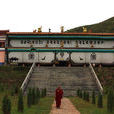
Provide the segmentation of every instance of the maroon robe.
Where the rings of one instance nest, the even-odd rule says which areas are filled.
[[[56,106],[58,108],[60,108],[61,102],[61,100],[63,96],[63,90],[59,87],[58,87],[55,92],[55,96]]]

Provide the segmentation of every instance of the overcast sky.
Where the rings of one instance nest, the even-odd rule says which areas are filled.
[[[3,29],[10,29],[11,32],[16,31],[20,32],[21,31],[33,31],[33,29],[37,29],[38,27],[42,26],[42,30],[43,32],[47,32],[49,27],[51,30],[53,32],[60,32],[60,26],[64,26],[65,28],[65,30],[76,27],[84,25],[92,24],[100,22],[114,16],[114,0],[0,0],[0,30]]]

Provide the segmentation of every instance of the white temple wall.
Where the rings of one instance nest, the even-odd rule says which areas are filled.
[[[81,53],[75,52],[71,54],[71,60],[75,63],[90,63],[88,62],[93,63],[113,63],[114,61],[114,54],[112,53]],[[93,58],[92,56],[93,54]]]
[[[35,62],[44,63],[51,63],[54,59],[54,53],[48,52],[10,52],[8,56],[9,58],[10,59],[15,57],[19,59],[18,60],[17,62],[22,63],[33,63],[35,60]]]
[[[76,48],[78,46],[80,48],[91,48],[93,45],[93,48],[114,48],[114,41],[108,41],[104,40],[106,41],[100,40],[11,40],[10,43],[11,46],[14,47],[30,47],[32,45],[34,47],[47,47],[45,46],[50,47],[61,47],[61,42],[65,42],[63,43],[63,47],[70,48]]]
[[[51,63],[54,59],[54,55],[56,55],[52,52],[39,52],[39,60],[37,60],[41,63]]]

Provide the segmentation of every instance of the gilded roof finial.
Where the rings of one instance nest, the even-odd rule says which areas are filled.
[[[38,32],[42,32],[42,25],[39,29],[38,27]]]
[[[64,26],[61,26],[61,32],[64,32]]]
[[[83,27],[83,32],[87,32],[87,28]]]

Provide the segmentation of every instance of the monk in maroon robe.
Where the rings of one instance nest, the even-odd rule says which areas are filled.
[[[61,100],[63,96],[63,89],[62,91],[61,87],[58,87],[55,92],[55,96],[56,106],[58,108],[60,108],[61,102]]]

